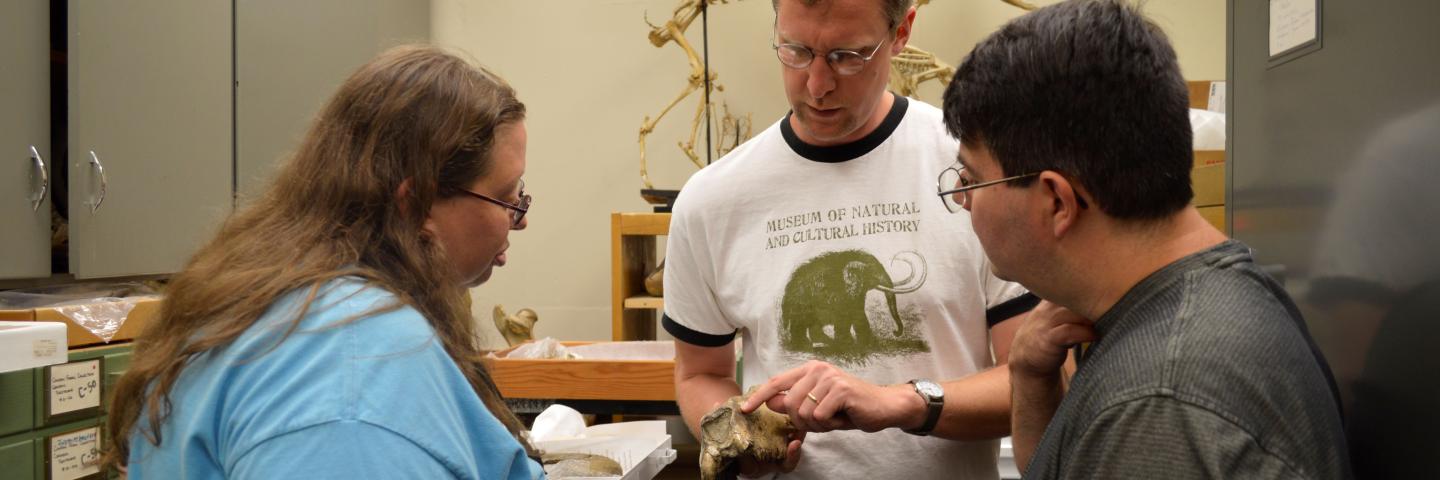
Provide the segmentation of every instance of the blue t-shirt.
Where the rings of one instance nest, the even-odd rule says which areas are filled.
[[[186,368],[172,390],[173,412],[161,426],[162,444],[156,448],[136,429],[130,439],[129,477],[134,480],[150,478],[402,478],[541,479],[544,473],[482,402],[442,346],[431,325],[411,306],[342,322],[396,302],[394,294],[349,277],[327,283],[294,333],[276,346],[309,291],[304,288],[284,296],[231,345],[201,355]],[[142,412],[137,428],[147,422]]]

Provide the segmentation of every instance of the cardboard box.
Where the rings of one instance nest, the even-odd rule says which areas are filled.
[[[1213,226],[1228,235],[1229,233],[1226,227],[1226,220],[1227,212],[1225,206],[1221,206],[1201,207],[1197,208],[1202,217]]]
[[[129,302],[135,304],[121,324],[119,329],[115,332],[108,342],[76,322],[64,313],[67,307],[63,306],[12,310],[0,310],[0,320],[9,321],[25,321],[58,322],[66,325],[68,346],[72,348],[76,347],[109,343],[133,339],[141,333],[146,325],[158,315],[161,299],[157,297],[144,297],[131,299],[118,300],[114,302],[101,302],[93,304]]]
[[[596,425],[586,428],[581,438],[535,441],[534,445],[541,450],[554,453],[585,453],[604,456],[617,461],[622,467],[622,476],[594,477],[565,477],[574,480],[650,480],[657,476],[661,470],[676,459],[677,453],[672,447],[670,435],[666,433],[665,421],[638,421]]]
[[[1193,167],[1196,168],[1207,166],[1224,164],[1226,159],[1224,150],[1197,150],[1193,152]]]
[[[1196,207],[1224,206],[1226,190],[1225,185],[1226,176],[1225,172],[1226,164],[1217,164],[1194,168],[1192,172],[1192,187],[1194,194],[1192,202]]]

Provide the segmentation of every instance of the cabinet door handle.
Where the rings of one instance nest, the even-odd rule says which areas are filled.
[[[47,169],[43,159],[35,146],[29,146],[30,155],[39,174],[41,181],[39,192],[32,200],[32,211],[37,211],[41,204],[43,204],[50,185],[50,182]]]
[[[107,179],[103,165],[94,151],[89,151],[90,163],[99,174],[100,184],[100,189],[98,198],[92,198],[91,205],[91,211],[93,215],[102,204],[107,192]]]

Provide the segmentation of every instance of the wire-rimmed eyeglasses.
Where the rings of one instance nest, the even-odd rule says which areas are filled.
[[[852,50],[838,49],[829,51],[825,56],[827,63],[839,75],[854,75],[863,70],[866,65],[878,52],[889,39],[883,39],[868,55]],[[777,56],[781,63],[791,68],[798,69],[806,69],[812,62],[817,54],[807,46],[790,43],[780,43],[776,44],[772,42],[772,46],[776,51]]]
[[[937,187],[938,195],[949,212],[955,213],[963,209],[968,209],[970,205],[970,191],[982,188],[1038,175],[1042,172],[1035,172],[1003,178],[986,182],[976,183],[963,174],[964,166],[957,164],[947,168],[941,172],[937,180]]]
[[[493,198],[486,195],[463,189],[460,192],[482,200],[505,208],[509,211],[511,219],[511,228],[518,228],[531,205],[532,199],[531,195],[525,193],[523,180],[521,180],[519,186],[519,204],[514,204]]]

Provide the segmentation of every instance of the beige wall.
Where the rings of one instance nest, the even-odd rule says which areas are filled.
[[[473,291],[477,317],[485,321],[493,304],[536,309],[541,318],[535,334],[570,340],[602,340],[610,338],[610,277],[609,212],[649,210],[639,196],[637,130],[644,116],[653,115],[683,87],[688,70],[683,53],[672,44],[661,50],[649,45],[645,17],[658,24],[669,18],[677,0],[432,0],[432,41],[464,51],[511,82],[529,108],[527,186],[536,199],[528,230],[511,234],[510,264],[497,271],[491,282]],[[732,112],[753,113],[756,132],[771,124],[787,110],[769,38],[773,14],[767,0],[735,0],[714,7],[710,14],[711,66],[720,76]],[[1221,0],[1149,0],[1146,11],[1172,36],[1188,79],[1224,79],[1225,2]],[[935,0],[919,12],[912,43],[955,65],[976,42],[1022,11],[996,0]],[[696,95],[664,119],[650,139],[651,177],[659,188],[679,188],[694,170],[673,145],[687,135]],[[942,89],[932,82],[916,96],[937,104]],[[697,19],[688,36],[699,50],[700,24]],[[482,327],[492,347],[504,342],[493,331]]]

